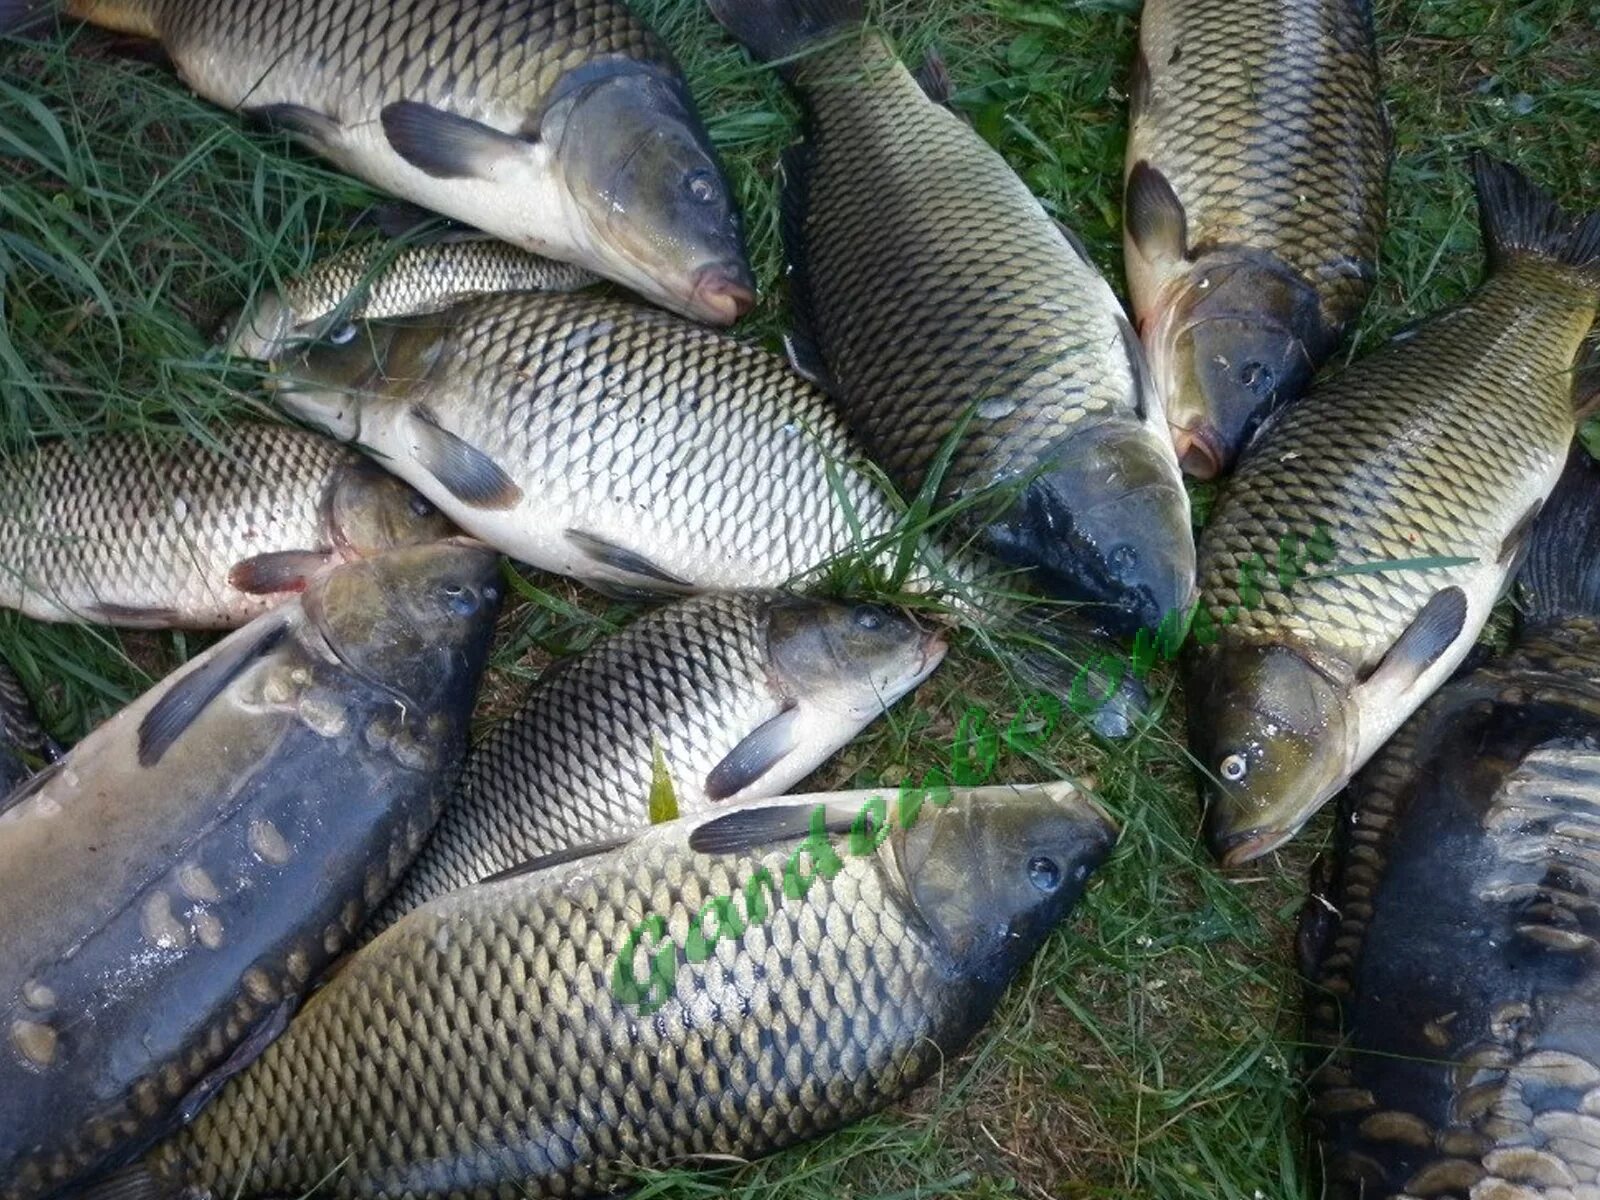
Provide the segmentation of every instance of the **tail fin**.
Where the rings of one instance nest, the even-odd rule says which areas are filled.
[[[1600,617],[1600,464],[1580,443],[1573,446],[1565,470],[1537,520],[1527,558],[1519,578],[1527,625],[1549,624],[1576,617]]]
[[[767,62],[790,58],[809,46],[837,32],[862,23],[864,16],[864,0],[708,0],[710,10],[717,21],[758,59]],[[1,6],[10,0],[0,0]]]
[[[1576,219],[1567,215],[1550,195],[1515,168],[1481,153],[1474,155],[1473,167],[1486,251],[1492,268],[1498,268],[1517,258],[1538,257],[1572,267],[1600,288],[1600,211]]]
[[[134,1163],[88,1184],[74,1193],[78,1200],[164,1200],[178,1190],[164,1185],[156,1179],[148,1167],[141,1163]]]
[[[58,0],[0,0],[0,36],[15,35],[30,31],[55,16],[59,10]]]

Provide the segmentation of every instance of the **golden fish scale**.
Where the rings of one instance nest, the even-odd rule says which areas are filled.
[[[431,391],[472,399],[456,407],[458,432],[499,462],[520,464],[521,478],[540,480],[555,500],[586,506],[597,491],[622,496],[673,529],[679,541],[709,542],[745,562],[767,565],[761,578],[779,584],[858,544],[853,519],[866,540],[886,535],[897,519],[886,497],[851,465],[860,455],[828,398],[793,373],[781,358],[657,310],[601,297],[524,294],[484,298],[453,310],[442,357],[428,377]]]
[[[872,859],[846,855],[835,879],[813,883],[802,901],[785,899],[737,942],[722,939],[704,964],[679,963],[675,997],[653,1017],[624,1005],[612,989],[612,967],[631,930],[647,913],[661,914],[681,946],[690,918],[710,896],[739,894],[758,865],[780,877],[788,850],[711,858],[652,838],[592,867],[578,862],[553,881],[539,875],[454,894],[413,915],[362,951],[315,997],[283,1037],[188,1128],[147,1160],[161,1178],[204,1186],[217,1195],[301,1194],[328,1176],[335,1196],[467,1194],[511,1198],[595,1194],[623,1181],[619,1164],[660,1165],[703,1153],[755,1156],[851,1119],[904,1094],[941,1061],[939,1043],[962,1023],[960,990]]]
[[[701,812],[699,784],[749,730],[778,713],[781,699],[770,679],[765,615],[776,594],[709,594],[649,612],[538,683],[514,715],[494,728],[470,755],[458,790],[425,848],[372,924],[381,928],[430,899],[542,855],[634,831],[648,824],[654,743],[660,747],[685,817]]]
[[[525,290],[566,290],[594,282],[597,277],[579,267],[554,261],[496,240],[474,240],[405,249],[386,262],[375,279],[370,273],[381,257],[381,249],[362,245],[334,255],[285,287],[284,296],[299,322],[315,321],[335,310],[365,284],[369,292],[348,314],[353,318],[378,319],[439,309],[467,296]]]
[[[1149,0],[1141,19],[1142,56],[1148,68],[1149,100],[1135,116],[1133,139],[1137,152],[1167,177],[1187,212],[1189,246],[1242,245],[1271,252],[1315,285],[1331,323],[1341,324],[1355,316],[1368,292],[1382,234],[1388,137],[1381,111],[1378,70],[1367,5],[1360,0]]]
[[[341,120],[373,119],[383,105],[402,100],[426,103],[479,120],[501,117],[513,124],[532,114],[563,73],[605,54],[671,67],[670,52],[626,6],[613,0],[232,0],[113,0],[116,8],[149,15],[175,60],[199,57],[210,80],[238,71],[232,102],[249,108],[251,92],[300,94],[304,103]]]
[[[188,604],[219,611],[229,603],[224,596],[229,568],[242,559],[273,550],[317,548],[326,540],[320,506],[335,470],[359,456],[323,437],[286,427],[243,422],[216,432],[214,445],[168,439],[152,443],[137,435],[104,435],[81,444],[57,441],[0,462],[0,602],[18,607],[27,589],[82,609],[102,602],[129,607],[160,607],[179,596]]]
[[[929,100],[880,39],[869,36],[806,60],[800,76],[808,111],[802,246],[805,295],[801,297],[844,409],[871,452],[903,492],[914,494],[944,441],[975,402],[981,405],[945,478],[948,489],[987,486],[999,476],[1027,473],[1060,440],[1096,419],[1134,415],[1134,382],[1111,293],[1092,265],[1085,263],[1008,165],[962,119]]]
[[[1356,364],[1281,414],[1252,447],[1220,500],[1198,546],[1202,604],[1227,638],[1255,644],[1286,641],[1322,648],[1362,668],[1383,655],[1433,595],[1475,567],[1371,569],[1375,564],[1441,556],[1496,560],[1507,534],[1524,512],[1507,510],[1527,480],[1564,459],[1573,431],[1571,364],[1595,306],[1560,268],[1525,261],[1494,275],[1473,297]],[[1303,555],[1321,530],[1331,538],[1334,558],[1285,590],[1275,575],[1285,545]],[[1249,596],[1245,566],[1259,556],[1260,597]],[[1341,568],[1361,573],[1328,575]]]

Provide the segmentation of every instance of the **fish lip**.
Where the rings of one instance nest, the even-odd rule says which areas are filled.
[[[941,630],[933,630],[924,634],[920,644],[921,662],[919,680],[926,680],[941,663],[949,650],[949,641]]]
[[[757,298],[754,280],[749,268],[741,262],[729,261],[701,267],[694,275],[687,307],[697,318],[716,325],[732,325],[753,308]]]
[[[1256,826],[1236,833],[1212,835],[1210,840],[1212,853],[1224,869],[1237,868],[1266,855],[1279,848],[1292,839],[1297,831]]]
[[[1216,429],[1207,422],[1187,428],[1175,425],[1170,426],[1176,454],[1184,474],[1199,481],[1211,481],[1224,473],[1230,467],[1229,456]]]

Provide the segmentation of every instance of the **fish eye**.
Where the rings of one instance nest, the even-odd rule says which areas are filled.
[[[853,609],[852,620],[857,627],[866,631],[875,631],[881,628],[883,624],[883,614],[871,606],[861,605]]]
[[[698,204],[706,205],[716,201],[718,190],[711,171],[703,168],[690,173],[686,181],[686,188],[691,198]]]
[[[1040,855],[1030,859],[1027,866],[1030,883],[1041,892],[1048,894],[1058,889],[1062,880],[1061,869],[1053,859]]]
[[[446,607],[452,614],[463,617],[470,616],[478,610],[477,597],[464,585],[452,582],[445,585],[442,589]]]
[[[417,518],[427,518],[436,514],[437,510],[432,503],[419,493],[413,493],[409,503],[410,512]]]
[[[1245,757],[1239,754],[1231,754],[1222,760],[1219,766],[1219,774],[1225,780],[1231,783],[1241,782],[1246,776],[1248,772],[1248,763]]]
[[[1273,390],[1276,381],[1273,371],[1263,363],[1251,361],[1243,365],[1240,372],[1240,380],[1248,389],[1258,395],[1263,395]]]
[[[347,345],[355,339],[358,331],[354,322],[347,322],[335,328],[328,336],[328,340],[334,345],[339,346]]]

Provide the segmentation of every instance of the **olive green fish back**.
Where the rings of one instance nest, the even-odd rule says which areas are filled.
[[[969,411],[977,411],[944,479],[944,490],[974,489],[1024,474],[1093,416],[1133,413],[1138,396],[1133,339],[1106,284],[1001,157],[953,112],[929,99],[877,34],[852,33],[844,43],[802,60],[795,73],[808,110],[806,141],[785,157],[785,243],[793,266],[799,354],[810,361],[824,354],[833,390],[868,447],[904,494],[916,494],[941,447]]]
[[[1252,445],[1216,509],[1200,543],[1200,581],[1205,614],[1231,638],[1250,643],[1290,642],[1325,650],[1358,667],[1369,666],[1398,639],[1428,599],[1480,565],[1511,557],[1507,507],[1521,502],[1511,521],[1532,512],[1543,493],[1520,496],[1564,459],[1573,434],[1571,361],[1596,311],[1593,295],[1568,267],[1529,258],[1498,270],[1473,297],[1397,338],[1279,415]],[[1474,559],[1472,566],[1440,566],[1439,559]]]
[[[615,990],[614,969],[624,950],[635,950],[641,984],[658,939],[629,937],[649,914],[659,914],[681,948],[692,916],[712,897],[729,897],[742,919],[747,885],[760,867],[781,883],[790,848],[710,858],[658,837],[636,842],[620,854],[453,894],[413,914],[361,951],[308,1005],[289,1030],[182,1133],[146,1160],[164,1184],[196,1183],[221,1196],[301,1195],[324,1180],[336,1196],[474,1194],[512,1199],[597,1194],[627,1181],[620,1164],[659,1165],[701,1155],[755,1156],[853,1119],[903,1094],[936,1068],[951,1037],[965,1038],[968,996],[886,881],[880,859],[846,854],[833,880],[815,879],[798,901],[757,889],[768,914],[738,937],[718,938],[701,964],[679,955],[672,999],[649,1016]]]
[[[1389,136],[1382,115],[1370,0],[1148,0],[1141,15],[1143,45],[1133,87],[1135,153],[1163,172],[1184,208],[1191,257],[1222,246],[1242,245],[1272,253],[1317,288],[1329,326],[1335,329],[1356,316],[1371,286],[1382,230]]]

